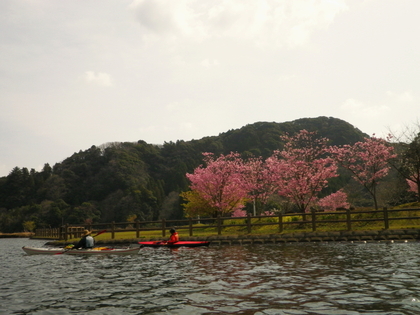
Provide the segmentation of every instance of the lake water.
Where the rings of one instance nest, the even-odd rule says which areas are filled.
[[[92,257],[68,255],[26,255],[20,247],[44,245],[45,241],[22,239],[0,239],[0,314],[113,314],[227,314],[280,315],[333,314],[351,315],[358,314],[420,314],[420,243],[312,243],[240,246],[212,246],[205,248],[182,248],[175,250],[164,248],[141,248],[138,255]]]

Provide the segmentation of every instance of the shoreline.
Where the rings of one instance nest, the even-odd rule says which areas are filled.
[[[380,241],[389,242],[401,242],[416,241],[420,240],[420,229],[399,229],[397,230],[386,230],[374,231],[370,230],[362,231],[345,231],[323,232],[310,232],[279,234],[255,235],[213,235],[205,237],[182,237],[182,240],[189,241],[209,241],[214,245],[237,245],[260,244],[276,244],[287,243],[310,242],[376,242]],[[159,241],[163,238],[152,237],[154,238],[97,240],[96,245],[125,245],[136,244],[140,241]],[[54,240],[50,240],[46,245],[62,245],[69,244],[69,242]]]
[[[35,235],[34,233],[30,232],[22,232],[20,233],[0,233],[0,238],[30,238]]]

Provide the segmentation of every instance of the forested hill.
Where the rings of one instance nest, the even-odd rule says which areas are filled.
[[[47,163],[41,172],[15,167],[8,176],[0,178],[0,232],[22,231],[24,222],[40,227],[45,226],[58,226],[63,223],[82,223],[90,220],[94,222],[126,221],[136,217],[142,220],[156,219],[163,216],[168,219],[182,217],[182,210],[180,206],[179,193],[188,189],[188,184],[185,174],[192,171],[202,163],[202,152],[212,152],[217,155],[238,152],[246,156],[250,155],[268,157],[273,151],[282,147],[280,136],[285,133],[294,133],[300,130],[317,131],[320,136],[328,138],[334,145],[351,144],[364,139],[367,135],[343,120],[329,117],[306,118],[284,123],[266,122],[259,122],[213,136],[189,141],[166,142],[162,145],[149,144],[141,140],[136,143],[110,143],[78,152],[51,167]]]

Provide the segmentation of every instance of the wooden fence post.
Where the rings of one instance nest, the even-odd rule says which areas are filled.
[[[193,234],[193,228],[192,219],[190,216],[189,221],[189,236],[192,236]]]
[[[315,210],[311,210],[312,222],[312,231],[314,231],[315,233],[316,229],[316,217]]]
[[[278,219],[279,221],[279,233],[282,233],[283,231],[283,217],[282,213],[279,213]]]
[[[383,210],[384,214],[383,212],[384,218],[384,225],[386,230],[390,229],[389,228],[389,224],[388,211],[387,207],[384,207]]]
[[[252,214],[248,213],[247,216],[246,222],[247,220],[247,226],[248,234],[250,234],[252,230],[251,221],[251,215]]]
[[[221,218],[219,214],[217,217],[217,225],[218,235],[221,235]]]
[[[137,218],[136,221],[136,238],[140,238],[140,222]]]
[[[162,237],[165,237],[166,235],[166,222],[164,218],[162,220]]]
[[[67,241],[68,239],[68,231],[69,227],[67,223],[65,226],[64,235],[64,240]]]
[[[352,230],[351,219],[351,214],[350,209],[346,209],[346,216],[347,226],[347,230],[350,231]]]

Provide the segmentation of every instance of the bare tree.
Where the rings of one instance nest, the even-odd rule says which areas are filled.
[[[417,193],[417,201],[420,202],[420,122],[418,121],[410,126],[406,126],[403,130],[398,133],[390,132],[394,140],[394,147],[397,154],[397,157],[392,160],[391,164],[408,183],[407,187],[416,187]]]

